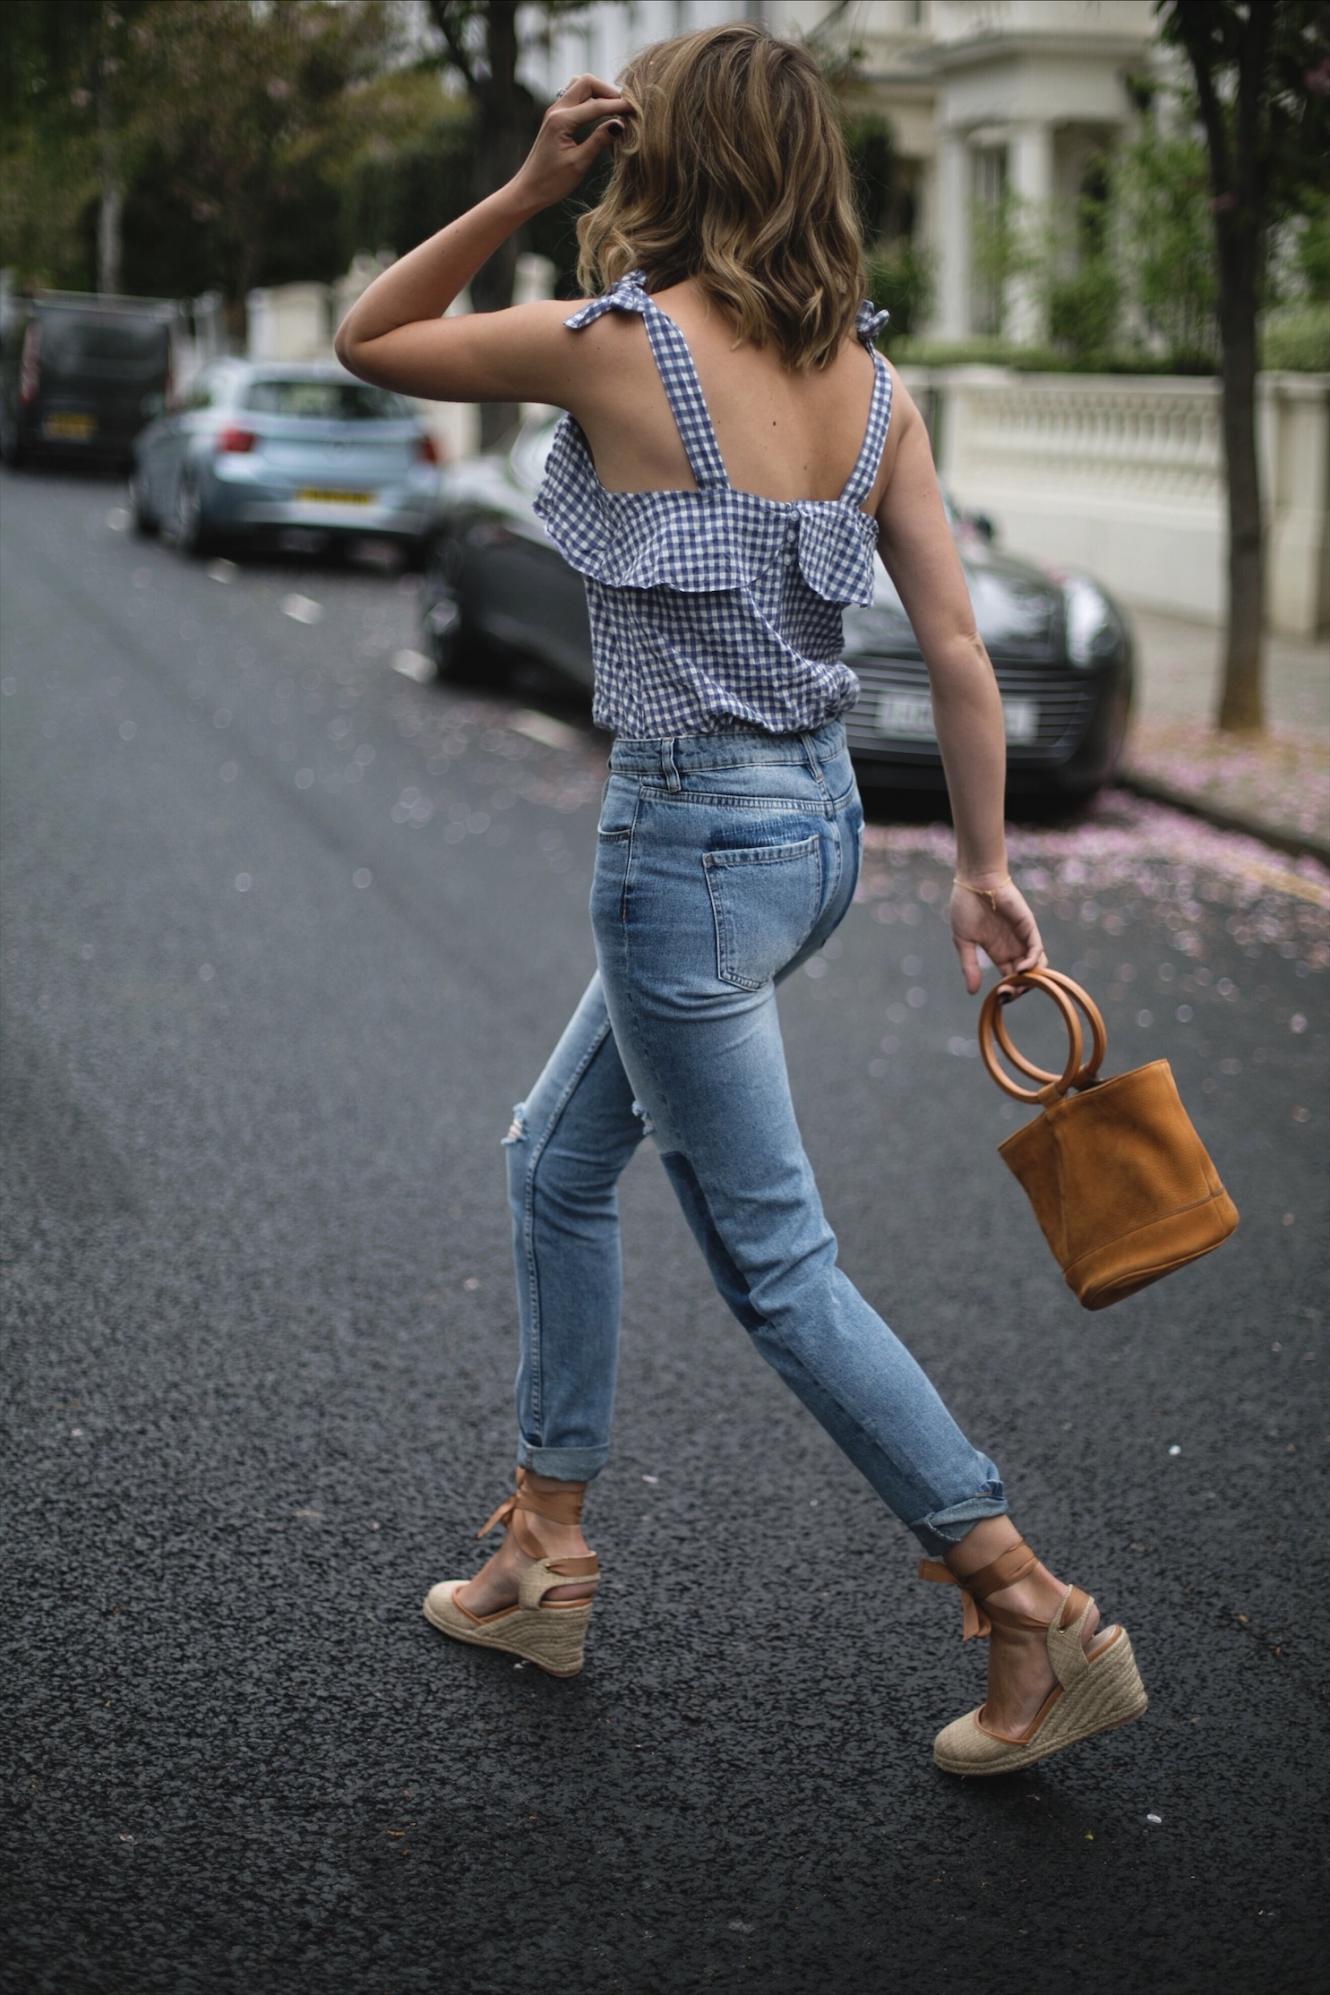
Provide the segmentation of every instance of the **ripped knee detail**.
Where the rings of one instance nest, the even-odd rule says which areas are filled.
[[[641,1102],[634,1098],[631,1104],[632,1113],[642,1121],[644,1135],[650,1135],[654,1133],[655,1125],[648,1110]]]
[[[512,1121],[506,1134],[501,1140],[501,1146],[510,1146],[526,1140],[528,1134],[525,1101],[514,1104]]]

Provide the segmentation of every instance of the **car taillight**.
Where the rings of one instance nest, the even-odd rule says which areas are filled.
[[[432,464],[438,464],[440,460],[440,453],[435,439],[430,434],[423,434],[418,440],[416,448],[416,454],[422,461]]]
[[[22,405],[27,405],[37,396],[39,381],[40,345],[40,322],[34,318],[26,328],[21,352],[19,384],[19,398]]]
[[[215,448],[218,453],[245,453],[253,450],[257,441],[255,433],[238,427],[228,426],[219,431],[216,439]]]

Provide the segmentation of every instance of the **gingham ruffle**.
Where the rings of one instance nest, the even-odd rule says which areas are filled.
[[[698,489],[616,493],[601,486],[584,433],[570,412],[557,425],[534,508],[563,557],[586,578],[596,652],[596,719],[615,727],[631,712],[633,732],[701,731],[738,716],[784,729],[793,710],[808,727],[853,702],[858,682],[835,656],[840,646],[839,609],[872,602],[877,523],[859,504],[873,484],[890,418],[891,376],[872,344],[890,318],[865,299],[856,314],[856,332],[874,357],[875,379],[866,431],[853,469],[840,496],[832,500],[780,502],[735,489],[729,483],[691,354],[679,327],[651,301],[639,268],[564,320],[575,331],[612,309],[640,312]],[[687,664],[678,665],[677,617],[668,603],[710,594],[716,598],[710,611],[700,603],[688,614],[689,650],[708,632],[707,658],[697,658],[693,696]],[[669,685],[652,693],[651,682],[666,651],[670,657]],[[734,700],[716,698],[733,658]]]

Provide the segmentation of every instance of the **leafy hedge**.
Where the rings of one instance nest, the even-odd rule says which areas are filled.
[[[991,365],[1022,372],[1214,377],[1217,370],[1208,358],[1183,354],[1151,355],[1135,351],[1090,352],[1075,356],[1047,347],[1023,346],[997,339],[973,339],[949,342],[898,336],[890,325],[880,343],[898,366],[941,367],[960,365]],[[1330,304],[1313,304],[1281,309],[1266,317],[1261,336],[1261,365],[1264,370],[1330,373]]]
[[[1216,369],[1208,359],[1126,352],[1087,353],[1075,356],[1047,347],[1020,345],[998,339],[973,339],[958,341],[894,338],[890,326],[881,344],[898,366],[929,366],[982,365],[999,366],[1020,372],[1142,375],[1179,374],[1202,377],[1213,376]]]
[[[1318,303],[1283,310],[1269,316],[1264,325],[1261,342],[1262,367],[1271,370],[1330,372],[1330,303]]]

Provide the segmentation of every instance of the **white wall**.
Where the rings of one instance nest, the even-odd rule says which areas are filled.
[[[1022,374],[983,367],[917,372],[904,368],[906,384],[938,395],[937,445],[941,475],[960,503],[992,515],[1005,548],[1038,561],[1090,570],[1129,603],[1218,622],[1225,615],[1226,507],[1217,382],[1184,378]],[[1268,619],[1273,630],[1305,638],[1330,627],[1330,375],[1263,375],[1258,389],[1258,431],[1266,509],[1268,565]]]

